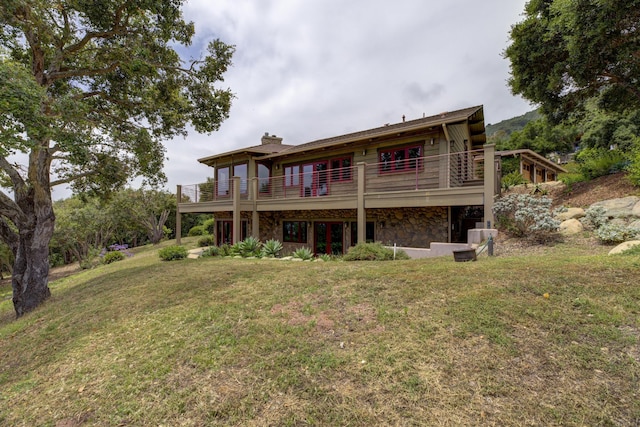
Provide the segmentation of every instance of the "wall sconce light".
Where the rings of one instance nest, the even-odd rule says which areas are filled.
[[[380,224],[380,228],[385,228],[385,221],[382,221],[378,224]]]
[[[430,143],[431,146],[433,146],[435,141],[434,138],[431,138]]]
[[[367,151],[365,150],[367,149],[363,149],[362,154],[364,156],[365,156]]]
[[[280,167],[279,164],[276,164],[275,167],[276,170],[279,170]]]

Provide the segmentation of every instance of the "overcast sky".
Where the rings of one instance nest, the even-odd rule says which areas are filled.
[[[166,142],[168,160],[164,167],[169,181],[166,188],[174,192],[176,184],[192,184],[202,182],[213,173],[212,169],[198,163],[197,158],[258,144],[265,131],[283,137],[286,144],[298,144],[401,121],[404,114],[408,120],[477,105],[484,104],[485,124],[495,123],[524,113],[535,108],[521,98],[512,96],[506,84],[509,74],[509,63],[501,55],[507,45],[510,27],[521,20],[526,0],[253,0],[188,0],[184,9],[185,19],[195,22],[196,36],[189,54],[197,57],[211,39],[218,38],[236,47],[232,68],[227,72],[223,86],[231,88],[236,96],[229,117],[218,132],[207,135],[190,132],[188,137]]]

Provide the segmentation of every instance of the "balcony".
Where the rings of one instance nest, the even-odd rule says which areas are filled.
[[[178,196],[180,212],[214,212],[239,210],[244,211],[259,211],[325,209],[356,209],[361,198],[367,208],[437,206],[466,205],[480,205],[484,203],[484,149],[451,154],[381,162],[372,164],[360,163],[353,167],[263,178],[242,179],[234,176],[231,180],[179,186]]]

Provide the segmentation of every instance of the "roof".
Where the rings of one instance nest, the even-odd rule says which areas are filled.
[[[407,132],[447,124],[457,123],[468,119],[478,113],[482,114],[483,106],[477,106],[451,112],[445,112],[433,116],[392,124],[385,125],[381,127],[371,129],[314,141],[299,145],[289,146],[289,148],[278,153],[265,156],[265,158],[271,158],[319,149],[361,141],[364,139],[372,139],[392,135],[396,135],[400,132]]]
[[[282,144],[260,144],[262,145],[253,146],[206,157],[198,159],[198,162],[205,164],[210,165],[215,161],[219,160],[222,158],[245,154],[261,155],[267,155],[277,153],[293,146]]]
[[[515,150],[496,151],[496,155],[503,157],[514,156],[512,157],[520,156],[521,158],[525,158],[534,162],[541,164],[550,169],[554,169],[558,172],[566,173],[568,171],[558,164],[531,150],[527,149],[517,149]]]
[[[374,139],[433,127],[462,122],[473,118],[477,124],[481,122],[482,134],[484,134],[484,125],[483,106],[479,105],[451,112],[445,112],[435,115],[393,124],[387,124],[380,127],[314,141],[298,145],[273,144],[259,145],[218,154],[198,159],[199,162],[209,165],[224,158],[242,154],[261,155],[260,159],[270,159],[287,155],[305,152]]]

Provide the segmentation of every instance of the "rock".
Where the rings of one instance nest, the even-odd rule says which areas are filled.
[[[575,218],[564,221],[560,224],[559,229],[560,233],[564,235],[574,235],[583,232],[584,228],[581,222]]]
[[[640,245],[640,240],[632,240],[634,241],[630,241],[624,242],[618,245],[609,251],[608,255],[611,255],[620,254],[627,250],[628,250],[636,246]]]
[[[605,209],[605,215],[609,217],[620,218],[625,218],[634,215],[635,206],[640,202],[640,197],[634,196],[630,196],[622,198],[613,199],[597,202],[591,205],[591,207],[599,206]]]
[[[640,218],[640,201],[634,205],[634,206],[632,210],[632,215]]]
[[[581,218],[585,216],[585,212],[584,209],[580,208],[568,208],[566,212],[562,212],[555,217],[560,221],[564,221],[572,219],[576,219]]]

